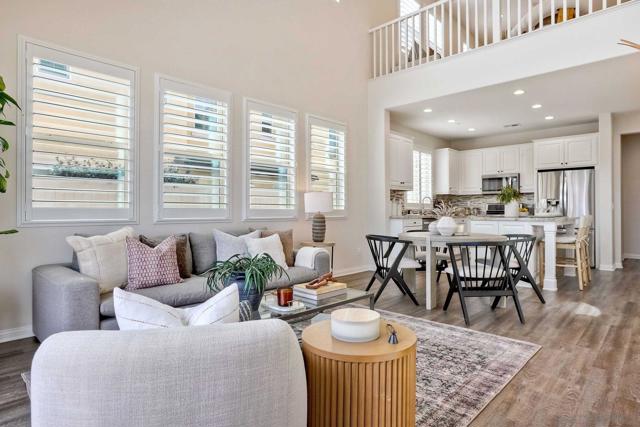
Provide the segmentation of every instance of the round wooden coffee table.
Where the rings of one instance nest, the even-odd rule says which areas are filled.
[[[378,340],[366,343],[348,343],[334,339],[331,335],[329,319],[307,327],[302,334],[302,347],[306,368],[308,395],[308,426],[411,426],[415,426],[416,382],[416,336],[410,329],[397,323],[381,321],[381,334]],[[391,323],[397,332],[399,343],[394,345],[387,343],[386,323]]]

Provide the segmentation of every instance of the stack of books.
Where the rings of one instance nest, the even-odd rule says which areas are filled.
[[[346,283],[335,282],[331,282],[327,285],[316,289],[310,289],[306,288],[306,284],[302,284],[294,285],[294,299],[300,300],[306,302],[317,304],[327,299],[343,295],[347,293],[347,287]]]

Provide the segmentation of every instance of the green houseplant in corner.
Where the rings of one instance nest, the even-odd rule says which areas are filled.
[[[256,317],[267,283],[272,279],[281,277],[283,274],[289,277],[284,268],[277,264],[269,254],[259,254],[253,257],[243,256],[237,254],[225,261],[219,261],[214,264],[212,268],[207,271],[207,287],[213,292],[217,292],[233,283],[237,283],[241,301],[246,300],[250,303],[252,312],[252,318]]]
[[[505,217],[519,217],[519,202],[522,198],[522,194],[516,189],[511,186],[505,186],[498,195],[497,198],[499,202],[505,204]]]
[[[20,108],[15,99],[5,92],[6,86],[1,75],[0,78],[0,126],[16,126],[13,122],[6,120],[6,116],[3,108],[9,103],[19,109]],[[6,193],[7,189],[7,181],[10,177],[10,173],[8,169],[4,158],[0,156],[0,193]],[[0,153],[6,152],[10,146],[6,138],[0,136]],[[13,234],[18,232],[14,229],[4,230],[0,231],[0,234]]]

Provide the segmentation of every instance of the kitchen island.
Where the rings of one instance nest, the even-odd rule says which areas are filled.
[[[501,216],[469,216],[468,230],[472,233],[499,234],[499,235],[510,234],[530,234],[542,239],[544,235],[545,243],[545,255],[544,290],[553,291],[557,291],[556,264],[556,233],[561,226],[570,226],[575,224],[576,218],[561,216],[523,216],[514,218]],[[536,268],[537,264],[535,260],[538,255],[536,250],[530,261],[530,270],[539,273]]]

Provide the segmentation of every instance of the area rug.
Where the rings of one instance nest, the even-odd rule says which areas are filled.
[[[515,376],[540,349],[540,345],[435,322],[382,310],[377,310],[383,318],[404,324],[415,332],[418,340],[417,349],[416,426],[422,427],[467,426],[484,408]],[[297,333],[306,326],[302,323],[292,325]]]

